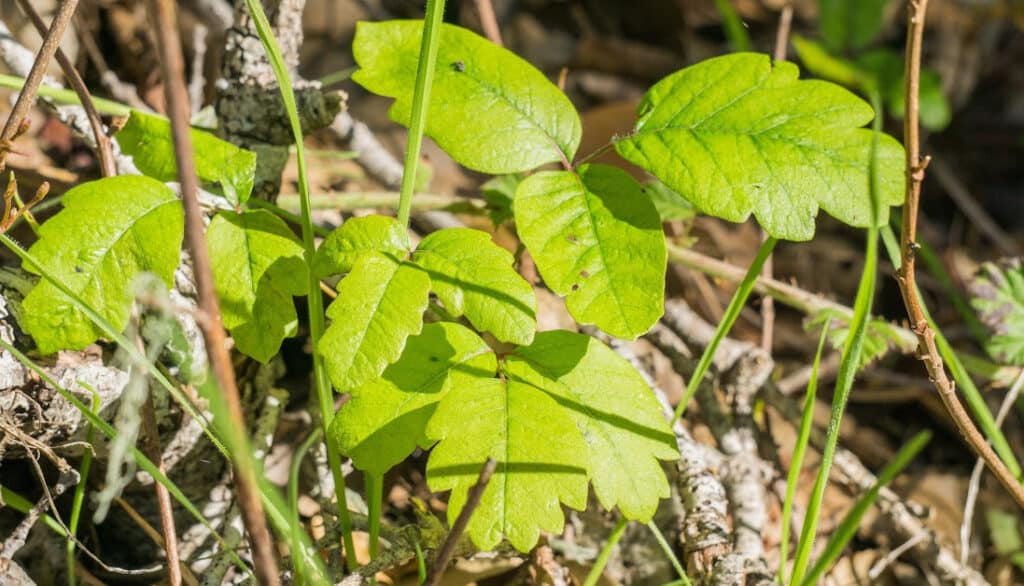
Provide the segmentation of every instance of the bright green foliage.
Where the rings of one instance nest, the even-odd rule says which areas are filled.
[[[863,47],[872,41],[880,32],[883,24],[884,10],[888,0],[819,0],[821,33],[829,48],[835,51],[855,50]]]
[[[986,345],[987,352],[997,361],[1008,364],[1024,365],[1024,269],[1019,258],[999,264],[985,263],[978,275],[970,284],[973,306],[982,321],[993,334]]]
[[[439,401],[452,389],[467,385],[474,389],[480,378],[494,378],[497,366],[495,355],[479,336],[462,326],[452,323],[432,323],[424,326],[421,334],[409,338],[402,356],[385,370],[383,376],[352,390],[352,398],[337,412],[330,429],[331,438],[339,447],[340,452],[350,457],[357,467],[368,472],[382,474],[405,458],[418,446],[428,448],[433,442],[426,439],[426,429]]]
[[[591,337],[567,331],[551,331],[538,334],[532,346],[519,348],[507,361],[504,371],[509,379],[523,382],[546,392],[564,407],[582,433],[586,444],[585,461],[599,501],[609,511],[617,505],[625,517],[645,522],[652,518],[660,499],[669,497],[669,487],[659,460],[674,460],[679,456],[675,439],[650,389],[635,369],[608,347]]]
[[[202,182],[219,184],[226,198],[233,204],[245,203],[251,194],[256,166],[256,154],[238,147],[204,131],[192,129],[190,133],[195,155],[195,171]],[[132,110],[127,123],[117,134],[118,143],[125,154],[131,155],[136,166],[146,175],[165,182],[177,180],[177,167],[169,121],[165,118]]]
[[[459,163],[478,171],[493,174],[504,174],[528,171],[546,163],[571,161],[578,147],[581,135],[581,120],[567,97],[540,72],[514,54],[465,29],[445,24],[440,31],[441,37],[425,132]],[[380,23],[359,22],[353,46],[355,58],[360,67],[352,78],[371,92],[397,99],[390,111],[392,120],[409,125],[423,21],[389,21]]]
[[[134,294],[132,283],[137,274],[146,271],[153,273],[169,286],[178,263],[183,233],[183,217],[181,203],[168,187],[156,180],[141,176],[118,176],[80,184],[67,192],[63,199],[64,209],[41,226],[39,240],[30,250],[42,266],[58,278],[101,316],[119,330],[127,325]],[[102,331],[49,281],[43,280],[36,285],[25,299],[23,327],[34,338],[41,353],[46,354],[63,349],[82,349],[102,336]]]
[[[691,203],[660,181],[653,180],[644,185],[644,190],[650,198],[658,212],[660,217],[663,222],[678,220],[687,220],[696,216],[697,211]]]
[[[340,392],[348,392],[379,376],[387,365],[398,359],[409,336],[419,333],[422,327],[422,315],[427,306],[430,280],[426,273],[412,264],[383,253],[368,253],[357,260],[350,273],[339,284],[337,289],[338,297],[328,308],[326,314],[332,321],[324,335],[317,350],[323,357],[332,383]]]
[[[407,230],[394,218],[378,215],[348,219],[341,227],[330,233],[317,250],[313,265],[314,274],[321,279],[332,275],[348,273],[360,257],[371,252],[387,253],[403,259],[408,252],[410,246]]]
[[[561,171],[540,172],[525,179],[517,190],[514,203],[515,217],[520,237],[530,251],[548,286],[559,295],[565,296],[568,309],[577,322],[596,325],[615,337],[632,339],[646,332],[663,314],[664,277],[667,253],[658,213],[641,185],[627,173],[618,168],[597,164],[581,166],[577,172]]]
[[[816,80],[798,80],[798,68],[789,62],[773,63],[767,55],[741,53],[710,59],[672,74],[651,88],[641,103],[635,133],[616,142],[616,149],[624,158],[648,170],[704,212],[734,222],[744,221],[752,212],[767,232],[778,239],[809,240],[814,234],[814,220],[819,207],[846,224],[866,227],[872,220],[868,173],[873,132],[859,127],[872,120],[873,112],[869,105],[838,85]],[[901,204],[904,196],[903,149],[892,137],[881,135],[878,148],[879,226],[887,222],[888,206]]]
[[[519,344],[529,344],[533,339],[536,326],[536,300],[532,286],[512,268],[513,257],[509,252],[493,243],[489,234],[481,231],[463,228],[452,228],[438,231],[426,236],[413,254],[413,261],[429,274],[431,281],[431,288],[452,316],[457,317],[464,315],[477,330],[489,332],[501,341]]]
[[[308,294],[308,269],[304,259],[302,245],[282,219],[264,210],[241,212],[221,211],[211,221],[206,235],[216,289],[220,302],[224,327],[229,329],[239,351],[265,364],[277,353],[284,338],[296,335],[298,323],[293,297]]]
[[[503,224],[513,218],[513,200],[516,189],[524,177],[520,174],[513,174],[494,177],[481,186],[481,195],[487,203],[487,212],[495,227]]]
[[[440,440],[431,454],[427,467],[428,485],[432,491],[452,490],[448,506],[448,520],[453,523],[465,503],[467,490],[476,482],[481,467],[490,456],[496,459],[498,466],[466,531],[476,546],[483,550],[495,548],[504,536],[517,550],[527,552],[534,546],[541,530],[560,534],[564,521],[561,504],[581,510],[587,501],[587,475],[580,461],[586,446],[571,417],[553,398],[530,385],[513,380],[482,379],[472,384],[451,389],[439,406],[427,429],[428,436]]]
[[[891,349],[895,348],[904,353],[913,352],[914,346],[908,346],[897,327],[882,319],[872,318],[867,322],[863,343],[863,347],[859,359],[858,370],[862,369],[883,356]],[[824,309],[807,322],[809,327],[820,326],[831,323],[831,328],[828,334],[828,340],[830,345],[834,350],[841,351],[844,346],[850,330],[846,323],[847,317],[835,311]]]
[[[807,70],[821,78],[836,82],[864,93],[877,90],[881,93],[888,113],[902,119],[905,110],[904,65],[902,56],[898,53],[885,49],[870,51],[850,60],[832,55],[822,45],[794,34],[790,39],[802,63]],[[941,130],[949,124],[952,115],[950,106],[941,86],[941,81],[937,73],[928,69],[922,69],[919,92],[919,111],[921,124],[932,130]]]

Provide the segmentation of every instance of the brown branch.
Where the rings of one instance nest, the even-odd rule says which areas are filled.
[[[486,37],[493,43],[499,46],[503,46],[500,29],[497,20],[493,5],[491,0],[473,0],[481,23],[481,25]]]
[[[920,67],[927,0],[908,0],[908,25],[905,64],[905,97],[907,106],[904,122],[904,143],[906,150],[906,200],[903,213],[900,239],[901,253],[901,265],[897,273],[897,279],[913,332],[917,338],[919,359],[924,363],[929,376],[955,425],[976,454],[984,460],[992,472],[1020,507],[1024,509],[1024,488],[1013,476],[980,433],[956,396],[955,386],[948,376],[935,342],[935,333],[929,326],[917,289],[915,253],[918,247],[916,240],[921,186],[929,159],[920,155],[919,104]]]
[[[205,239],[202,211],[198,199],[198,185],[189,129],[190,110],[184,76],[184,62],[179,35],[175,2],[171,0],[151,0],[149,5],[159,49],[181,193],[184,202],[187,246],[192,257],[197,287],[199,307],[209,318],[202,331],[211,366],[227,406],[231,439],[228,445],[241,446],[245,444],[245,422],[233,366],[231,362],[212,277],[211,265]],[[266,586],[277,586],[280,580],[272,542],[257,489],[256,474],[249,454],[236,453],[232,459],[235,475],[235,485],[242,517],[252,543],[255,572],[259,583]]]
[[[468,491],[465,503],[436,557],[430,576],[423,585],[428,586],[436,586],[440,581],[455,550],[459,540],[475,510],[479,505],[484,492],[497,466],[495,458],[488,458],[482,468],[477,481]]]
[[[9,116],[0,134],[0,170],[4,169],[6,156],[10,149],[10,143],[18,135],[24,131],[23,125],[29,110],[35,102],[37,92],[45,74],[48,64],[59,47],[60,42],[77,6],[77,0],[63,0],[54,18],[48,31],[43,36],[43,42],[23,87]]]
[[[67,56],[58,46],[55,53],[56,59],[68,81],[77,95],[86,114],[95,138],[102,176],[109,177],[116,175],[116,170],[110,138],[106,133],[101,119],[92,101],[91,95],[83,80]],[[30,19],[41,36],[47,33],[46,25],[29,0],[18,0],[18,4],[22,10]]]

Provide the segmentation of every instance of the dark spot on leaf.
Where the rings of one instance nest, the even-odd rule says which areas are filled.
[[[84,272],[82,268],[77,266],[75,266],[74,269],[76,273],[82,273]]]
[[[566,238],[571,242],[576,243],[578,242],[578,240],[575,235],[571,234],[568,234]]]
[[[439,360],[439,358],[435,356],[430,356],[429,359],[430,362],[438,362]]]
[[[465,72],[465,66],[464,61],[458,60],[452,63],[452,69],[457,72]]]
[[[572,291],[577,291],[579,288],[579,284],[576,284],[574,283],[571,288]]]
[[[588,278],[590,275],[588,271],[584,270],[580,271],[580,276],[584,278]]]

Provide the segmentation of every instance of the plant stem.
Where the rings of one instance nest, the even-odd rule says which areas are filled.
[[[296,584],[300,585],[305,584],[308,577],[308,570],[305,563],[305,557],[302,553],[303,547],[301,536],[303,530],[301,526],[298,506],[299,492],[299,479],[302,463],[306,454],[315,443],[321,440],[322,429],[314,429],[295,451],[289,471],[288,494],[290,513],[289,521],[291,530],[291,540],[292,558],[296,574]]]
[[[328,430],[334,415],[333,393],[321,355],[317,350],[325,329],[325,319],[322,296],[314,271],[309,270],[308,310],[313,363],[313,371],[322,427],[326,443],[328,462],[334,481],[339,523],[346,552],[346,565],[351,572],[356,568],[355,549],[345,487],[345,478],[341,468],[341,459],[336,447],[328,438]],[[303,247],[306,264],[311,268],[316,250],[309,194],[309,180],[302,133],[294,92],[282,54],[260,1],[256,0],[245,0],[279,86],[282,99],[285,105],[295,144],[301,206]]]
[[[79,473],[81,479],[75,488],[68,525],[68,533],[72,536],[76,535],[83,504],[88,479],[92,461],[93,451],[88,448],[84,450]],[[74,539],[69,539],[66,544],[66,561],[68,582],[69,586],[75,586],[76,581],[73,569],[75,565],[75,549],[76,543]],[[98,412],[100,405],[100,395],[90,388],[92,396],[91,411],[95,416]],[[94,426],[89,424],[85,440],[92,447],[94,436]]]
[[[688,383],[684,394],[675,411],[673,418],[673,423],[681,417],[685,412],[687,405],[699,387],[704,377],[711,365],[718,347],[721,342],[730,331],[746,302],[750,294],[766,260],[770,255],[778,240],[773,237],[769,236],[762,244],[742,281],[740,283],[716,330],[712,339],[705,349]]]
[[[916,243],[921,187],[929,159],[921,157],[919,129],[919,104],[920,66],[927,5],[927,0],[908,0],[907,46],[905,60],[905,88],[906,111],[904,121],[904,145],[906,149],[906,200],[902,220],[900,239],[901,262],[897,278],[912,329],[918,339],[918,355],[926,367],[929,376],[954,423],[972,449],[982,458],[1019,507],[1024,508],[1024,488],[979,432],[958,399],[954,385],[947,375],[940,348],[936,343],[936,331],[930,326],[916,283]]]
[[[445,0],[428,0],[427,4],[411,114],[407,147],[401,186],[401,194],[397,216],[401,224],[408,227],[417,169],[425,127],[439,43],[441,24],[444,11]]]
[[[680,579],[679,582],[686,586],[692,586],[681,563],[667,540],[653,519],[647,523],[647,526],[654,536],[659,545],[665,553]]]
[[[629,522],[625,517],[621,517],[606,541],[585,580],[584,586],[595,586],[600,579],[601,576],[614,548],[622,537]]]
[[[365,474],[365,489],[368,512],[369,554],[371,562],[377,559],[379,552],[379,540],[383,500],[383,477],[381,473],[374,472]]]
[[[782,512],[778,577],[781,584],[786,584],[785,575],[788,553],[790,530],[790,523],[797,485],[805,453],[808,446],[813,425],[813,417],[820,363],[831,325],[831,318],[824,325],[819,340],[809,380],[807,386],[799,430],[788,472],[785,498]]]

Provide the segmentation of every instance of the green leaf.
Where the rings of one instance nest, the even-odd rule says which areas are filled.
[[[174,270],[178,265],[183,233],[183,217],[181,203],[168,187],[156,180],[142,176],[118,176],[80,184],[67,192],[63,198],[64,209],[41,226],[38,240],[29,251],[40,263],[118,330],[126,327],[134,296],[133,281],[137,274],[147,271],[155,274],[167,285],[171,284]],[[49,281],[41,280],[24,299],[24,328],[34,338],[41,353],[47,354],[63,349],[81,349],[99,339],[103,332]]]
[[[229,202],[235,205],[246,202],[252,191],[256,166],[256,154],[220,139],[209,133],[198,129],[191,129],[190,133],[195,155],[195,171],[202,182],[219,184]],[[177,167],[169,121],[165,118],[132,110],[127,123],[117,134],[118,143],[124,153],[132,156],[135,164],[142,173],[164,182],[177,181]]]
[[[217,294],[220,301],[223,325],[230,330],[239,351],[266,364],[278,351],[283,339],[295,335],[298,323],[293,297],[308,294],[308,271],[301,244],[283,220],[263,209],[240,213],[221,211],[211,221],[206,236]]]
[[[873,132],[859,127],[873,119],[873,108],[850,92],[834,84],[816,80],[798,80],[798,68],[789,62],[773,63],[767,55],[735,54],[707,60],[666,77],[651,88],[640,105],[635,133],[616,142],[616,150],[626,159],[648,170],[704,212],[737,223],[753,213],[768,233],[778,239],[807,240],[814,236],[814,220],[819,207],[841,221],[854,226],[867,226],[872,219],[868,172]],[[888,222],[888,206],[901,204],[904,197],[904,149],[891,137],[881,134],[878,149],[878,198],[881,205],[878,226]]]
[[[664,280],[667,251],[658,213],[640,184],[627,173],[618,168],[596,164],[581,166],[577,172],[555,171],[540,172],[524,180],[517,190],[514,207],[519,235],[531,253],[543,278],[554,292],[566,297],[567,307],[577,322],[596,325],[613,336],[632,339],[647,331],[663,314]]]
[[[880,49],[865,53],[855,60],[856,66],[876,77],[885,99],[888,111],[896,118],[903,119],[905,112],[905,93],[904,60],[901,54],[887,49]],[[926,68],[921,71],[919,91],[919,113],[921,124],[929,129],[938,131],[948,126],[952,116],[951,107],[942,89],[940,76],[934,71]]]
[[[875,39],[882,29],[884,12],[888,0],[819,0],[821,33],[830,49],[836,51],[855,50],[865,46]]]
[[[477,330],[489,332],[501,341],[517,344],[529,344],[533,339],[536,328],[536,299],[532,286],[513,269],[513,255],[492,242],[490,235],[482,231],[463,228],[452,228],[438,231],[426,236],[413,254],[413,261],[427,272],[432,282],[431,288],[451,315],[457,317],[464,315]]]
[[[1019,569],[1024,571],[1024,539],[1021,535],[1021,530],[1018,516],[996,508],[988,508],[985,513],[992,545],[998,555],[1007,559]]]
[[[433,442],[426,438],[427,425],[437,406],[450,390],[460,385],[475,385],[480,378],[494,378],[497,366],[495,355],[483,340],[465,327],[452,323],[431,323],[424,326],[420,334],[409,338],[401,357],[384,371],[383,376],[352,390],[352,398],[342,406],[332,421],[330,435],[342,454],[351,457],[356,467],[367,472],[382,474],[403,460],[418,446],[428,448]]]
[[[586,445],[586,463],[598,500],[609,511],[617,505],[626,518],[645,522],[651,519],[661,499],[670,496],[669,486],[659,460],[676,460],[679,455],[675,437],[665,419],[660,406],[647,384],[630,364],[598,340],[585,335],[564,331],[540,332],[531,346],[518,348],[508,359],[504,370],[509,379],[520,381],[545,392],[566,409],[583,435]]]
[[[973,306],[982,322],[991,331],[992,335],[985,347],[992,358],[1002,363],[1024,366],[1024,268],[1020,258],[1004,261],[1000,264],[985,263],[976,277],[969,285]]]
[[[864,335],[863,346],[859,359],[857,370],[861,370],[886,354],[891,349],[895,348],[905,353],[913,352],[914,346],[908,346],[905,340],[901,337],[898,327],[881,319],[873,318],[868,321]],[[826,309],[819,312],[810,319],[807,324],[809,329],[831,323],[832,327],[828,333],[828,339],[831,347],[840,352],[845,346],[846,340],[849,334],[848,317],[835,310]]]
[[[407,230],[395,218],[379,215],[348,219],[342,226],[330,233],[317,250],[313,264],[314,274],[321,279],[332,275],[348,273],[359,258],[370,252],[388,253],[400,258],[404,257],[410,248]]]
[[[513,218],[513,200],[516,189],[524,177],[520,174],[511,174],[494,177],[481,186],[481,195],[487,203],[487,213],[495,227],[503,224]]]
[[[472,32],[445,23],[442,28],[425,132],[459,163],[474,170],[495,175],[528,171],[546,163],[571,161],[579,145],[581,134],[580,118],[568,98],[539,71],[511,52],[496,46]],[[371,92],[397,99],[390,111],[390,118],[405,125],[409,124],[423,23],[417,20],[358,24],[353,47],[355,58],[360,67],[352,78]]]
[[[439,406],[427,429],[428,438],[440,440],[432,452],[427,465],[428,485],[432,491],[452,490],[448,505],[448,522],[454,522],[465,503],[467,490],[476,483],[479,472],[487,459],[493,456],[498,465],[467,528],[468,535],[480,550],[494,549],[504,536],[517,550],[527,552],[534,546],[542,530],[557,534],[563,530],[564,518],[560,503],[581,510],[587,501],[587,477],[578,460],[586,447],[570,416],[548,395],[530,385],[513,380],[503,381],[491,378],[451,389]]]
[[[644,185],[644,190],[650,198],[663,222],[678,220],[687,220],[696,216],[696,210],[693,205],[679,194],[660,181],[655,179]]]
[[[367,253],[356,261],[350,273],[339,284],[337,290],[338,296],[328,308],[326,314],[332,321],[321,340],[318,351],[323,357],[332,383],[339,392],[348,392],[379,376],[387,365],[398,359],[409,336],[421,332],[423,315],[428,303],[430,280],[426,273],[411,263],[401,261],[392,256],[379,253]]]

